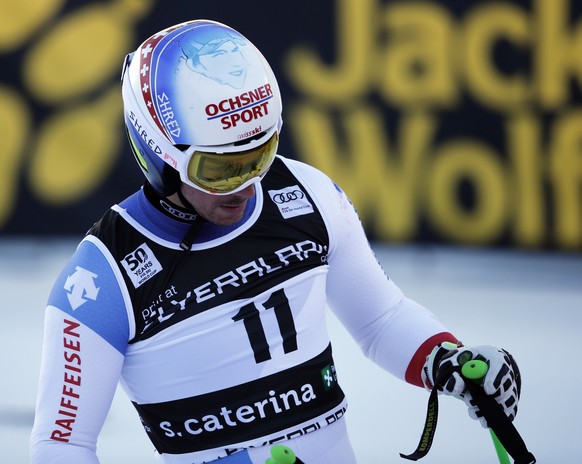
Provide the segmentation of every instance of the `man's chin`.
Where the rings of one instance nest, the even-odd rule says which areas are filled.
[[[245,203],[235,206],[219,206],[216,211],[215,220],[211,221],[218,225],[228,226],[240,221],[243,217],[245,209]]]

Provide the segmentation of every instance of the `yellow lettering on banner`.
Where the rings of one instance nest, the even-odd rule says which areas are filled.
[[[369,62],[370,71],[376,74],[379,91],[391,105],[402,106],[419,102],[429,105],[451,106],[458,99],[458,86],[454,72],[454,54],[450,51],[456,49],[457,35],[455,26],[450,16],[443,8],[426,2],[415,4],[403,4],[388,6],[383,17],[389,39],[382,53],[378,52],[381,59],[376,66]]]
[[[462,47],[465,66],[466,84],[476,98],[485,106],[504,110],[512,108],[529,100],[533,94],[528,84],[528,76],[520,75],[507,76],[496,70],[493,58],[493,48],[497,41],[504,39],[523,49],[531,43],[531,27],[524,12],[514,5],[496,3],[492,5],[486,4],[471,11],[466,20],[462,42],[466,45]]]
[[[14,91],[0,87],[0,229],[17,203],[16,194],[19,180],[26,174],[30,189],[41,202],[51,205],[77,202],[103,184],[121,149],[123,134],[119,127],[121,119],[121,102],[117,77],[123,56],[134,40],[136,21],[144,16],[153,6],[153,0],[118,0],[101,5],[96,2],[86,2],[68,11],[60,11],[64,0],[3,0],[0,4],[0,54],[22,46],[22,67],[17,70],[22,79],[24,99]],[[29,103],[49,103],[48,116],[39,118],[34,128],[30,123],[32,107]],[[104,86],[115,76],[115,84],[110,90]]]
[[[382,126],[382,119],[373,108],[360,106],[350,112],[346,112],[342,120],[346,140],[340,145],[334,131],[329,115],[308,104],[297,104],[290,109],[290,123],[295,134],[299,134],[296,140],[305,160],[327,173],[343,188],[355,204],[360,215],[373,223],[375,232],[392,240],[405,240],[415,233],[421,206],[422,180],[427,170],[426,153],[433,135],[435,120],[420,111],[403,117],[397,138],[400,142],[394,150],[387,139],[386,132]]]
[[[115,9],[111,6],[106,6],[95,3],[78,10],[63,19],[39,42],[27,53],[23,71],[23,75],[29,90],[41,101],[53,103],[84,94],[100,85],[118,69],[126,51],[130,48],[132,32],[120,8]]]
[[[582,85],[582,22],[577,24],[574,31],[570,34],[570,27],[568,19],[569,1],[565,0],[536,0],[535,5],[537,21],[537,27],[536,31],[539,38],[539,42],[534,49],[535,76],[538,80],[537,84],[539,88],[539,100],[544,108],[558,108],[568,102],[569,93],[569,82],[572,77],[576,77],[579,85]]]
[[[505,172],[497,155],[484,145],[473,141],[457,139],[440,147],[434,155],[435,160],[430,177],[427,216],[445,236],[461,243],[486,244],[498,238],[503,230],[508,211]],[[468,211],[459,204],[459,196],[456,190],[463,180],[470,181],[476,192],[478,206]]]
[[[546,222],[543,182],[543,173],[541,131],[540,123],[531,112],[522,111],[511,116],[506,123],[508,144],[507,150],[511,159],[513,171],[513,182],[509,185],[508,198],[512,206],[512,213],[509,219],[516,242],[527,247],[539,246],[543,244],[546,232]]]
[[[508,238],[514,246],[582,249],[582,20],[578,0],[549,0],[477,2],[433,1],[334,0],[335,42],[332,63],[319,56],[316,45],[293,46],[284,61],[284,70],[299,99],[287,101],[285,120],[298,156],[326,172],[346,190],[375,239],[414,240],[420,226],[429,222],[432,234],[460,243],[484,245]],[[90,1],[78,7],[61,11],[63,0],[49,0],[37,11],[27,11],[34,0],[9,0],[0,6],[0,54],[17,53],[22,57],[15,72],[22,76],[22,94],[1,86],[0,97],[0,229],[15,209],[19,182],[25,175],[32,193],[49,206],[76,203],[103,185],[123,145],[119,86],[111,86],[124,53],[135,39],[137,21],[153,8],[153,0]],[[474,205],[463,205],[459,187],[464,181],[474,190]],[[460,134],[458,114],[476,120],[465,124],[471,133]],[[499,61],[500,51],[518,57],[516,65]],[[32,127],[29,114],[38,104],[45,107]],[[479,127],[480,120],[494,123],[489,127]]]
[[[82,198],[103,183],[115,161],[115,154],[121,149],[122,135],[115,128],[122,112],[118,85],[113,85],[109,91],[96,102],[58,113],[47,121],[38,134],[38,141],[34,150],[29,171],[30,189],[49,204],[58,205]]]
[[[64,0],[2,0],[0,3],[0,52],[13,50],[22,45],[30,36],[31,32],[36,32],[56,15],[62,7]]]
[[[423,219],[428,220],[434,232],[455,242],[485,245],[509,237],[517,246],[538,247],[550,244],[562,248],[582,248],[582,115],[570,102],[572,84],[582,86],[582,21],[571,22],[569,0],[533,0],[530,8],[509,1],[483,2],[467,8],[463,17],[455,17],[445,4],[431,1],[382,3],[372,0],[337,0],[336,64],[325,64],[306,48],[291,49],[286,63],[290,80],[301,94],[318,104],[295,103],[286,118],[301,156],[333,177],[351,197],[368,229],[379,239],[412,240]],[[494,126],[462,138],[449,134],[446,118],[441,131],[439,109],[454,110],[464,91],[477,104],[476,113],[495,111]],[[518,66],[498,61],[499,46],[521,58]],[[459,186],[463,182],[472,187],[475,203],[464,206]],[[392,109],[398,108],[395,121],[385,121],[386,113],[378,102],[378,96]]]
[[[556,123],[554,131],[553,143],[549,150],[550,178],[553,190],[556,241],[566,247],[571,248],[580,248],[582,244],[582,110],[578,109],[562,116]]]
[[[417,219],[420,214],[422,186],[422,179],[425,171],[427,151],[433,136],[435,122],[422,111],[401,117],[401,125],[396,136],[396,149],[388,143],[382,119],[373,107],[359,107],[345,116],[345,132],[354,163],[352,171],[352,182],[347,184],[351,192],[358,192],[357,198],[373,211],[368,217],[374,225],[376,232],[382,236],[388,235],[394,240],[404,240],[414,234],[418,228]]]
[[[338,0],[337,14],[338,20],[338,64],[334,66],[323,65],[314,55],[312,49],[303,47],[296,47],[289,52],[286,62],[286,73],[293,81],[298,90],[308,96],[324,100],[331,103],[342,103],[351,98],[361,96],[368,87],[370,77],[368,66],[374,51],[375,44],[373,36],[370,31],[374,16],[373,7],[376,0]]]
[[[25,147],[27,140],[27,135],[31,122],[31,117],[25,102],[16,92],[0,85],[0,227],[5,223],[16,204],[17,193],[20,177],[19,172],[26,158]]]

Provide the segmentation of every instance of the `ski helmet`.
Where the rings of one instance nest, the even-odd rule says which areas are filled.
[[[176,25],[163,30],[144,41],[137,50],[126,57],[122,73],[122,93],[124,109],[124,122],[132,151],[148,182],[163,196],[174,194],[182,182],[197,189],[216,194],[229,194],[241,190],[260,179],[268,169],[274,158],[282,122],[282,103],[277,81],[269,64],[256,47],[237,31],[223,24],[208,20],[195,20]]]

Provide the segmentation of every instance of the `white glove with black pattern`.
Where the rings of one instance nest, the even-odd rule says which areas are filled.
[[[488,370],[481,382],[485,394],[493,396],[502,407],[507,417],[512,420],[516,417],[521,389],[521,378],[519,369],[512,356],[506,351],[489,345],[469,347],[446,342],[436,346],[427,358],[422,371],[422,379],[425,386],[428,390],[432,390],[435,385],[439,393],[442,393],[463,399],[468,407],[470,417],[480,421],[483,427],[487,427],[487,423],[466,388],[464,379],[461,374],[461,367],[467,362],[474,359],[478,359],[487,362]]]

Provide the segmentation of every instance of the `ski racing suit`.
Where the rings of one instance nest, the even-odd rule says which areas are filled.
[[[356,212],[344,192],[323,173],[303,163],[277,156],[267,175],[256,186],[256,194],[248,204],[244,218],[233,226],[202,224],[189,251],[179,245],[195,218],[163,201],[155,206],[143,188],[110,210],[88,232],[54,284],[46,310],[42,365],[35,422],[31,437],[31,459],[33,464],[97,464],[96,443],[119,382],[131,400],[161,462],[171,464],[197,464],[220,459],[220,463],[265,463],[272,443],[286,443],[307,463],[355,463],[344,423],[346,400],[337,379],[326,323],[326,308],[330,307],[371,359],[396,376],[420,387],[420,370],[429,351],[441,341],[457,341],[429,311],[405,296],[384,272],[373,253]]]

